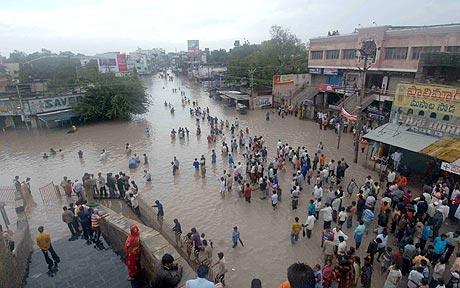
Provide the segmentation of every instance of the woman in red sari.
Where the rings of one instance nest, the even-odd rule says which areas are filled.
[[[140,234],[139,229],[136,224],[132,224],[130,228],[130,234],[127,239],[125,243],[126,257],[126,263],[128,270],[128,280],[133,280],[137,278],[140,270],[140,265],[139,263],[141,250],[140,245]]]

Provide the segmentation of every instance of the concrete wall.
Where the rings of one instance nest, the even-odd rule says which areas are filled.
[[[149,280],[152,280],[155,274],[155,268],[165,253],[171,254],[177,262],[181,264],[184,269],[182,280],[178,287],[184,285],[185,281],[195,277],[195,273],[184,258],[180,254],[175,247],[170,244],[159,232],[151,228],[140,223],[125,217],[104,206],[100,206],[100,210],[110,215],[101,223],[101,230],[104,237],[111,245],[114,250],[125,258],[124,244],[130,232],[130,226],[133,224],[137,224],[140,230],[142,251],[141,256],[141,266]]]
[[[0,236],[0,287],[5,288],[15,288],[20,287],[23,279],[27,271],[29,258],[33,249],[33,245],[29,229],[29,225],[24,211],[25,207],[25,202],[21,194],[22,193],[15,193],[16,203],[16,210],[18,219],[17,222],[17,227],[13,237],[15,243],[15,247],[13,251],[10,251],[6,245],[2,236]]]

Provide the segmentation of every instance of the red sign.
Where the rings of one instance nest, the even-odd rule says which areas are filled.
[[[127,72],[128,70],[127,65],[126,56],[127,55],[119,53],[121,54],[117,54],[117,60],[118,64],[119,72]]]

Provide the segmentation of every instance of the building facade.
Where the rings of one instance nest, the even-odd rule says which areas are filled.
[[[384,26],[361,28],[350,34],[321,37],[310,39],[309,54],[309,71],[312,75],[312,85],[317,86],[322,97],[322,102],[326,106],[330,104],[340,105],[341,101],[346,101],[347,94],[354,95],[360,91],[362,84],[360,69],[363,65],[358,56],[357,50],[361,47],[363,41],[370,39],[375,41],[377,48],[377,53],[370,66],[365,81],[366,94],[370,99],[365,103],[370,104],[374,101],[392,101],[399,82],[414,82],[420,60],[421,55],[433,52],[455,52],[460,50],[460,24],[450,24],[448,25],[416,26]],[[355,107],[347,107],[351,110]]]

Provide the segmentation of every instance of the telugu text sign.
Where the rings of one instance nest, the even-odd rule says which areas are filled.
[[[402,107],[423,110],[432,113],[432,112],[454,116],[456,117],[460,117],[460,88],[445,86],[422,85],[416,84],[398,84],[396,91],[394,103],[395,107]]]

